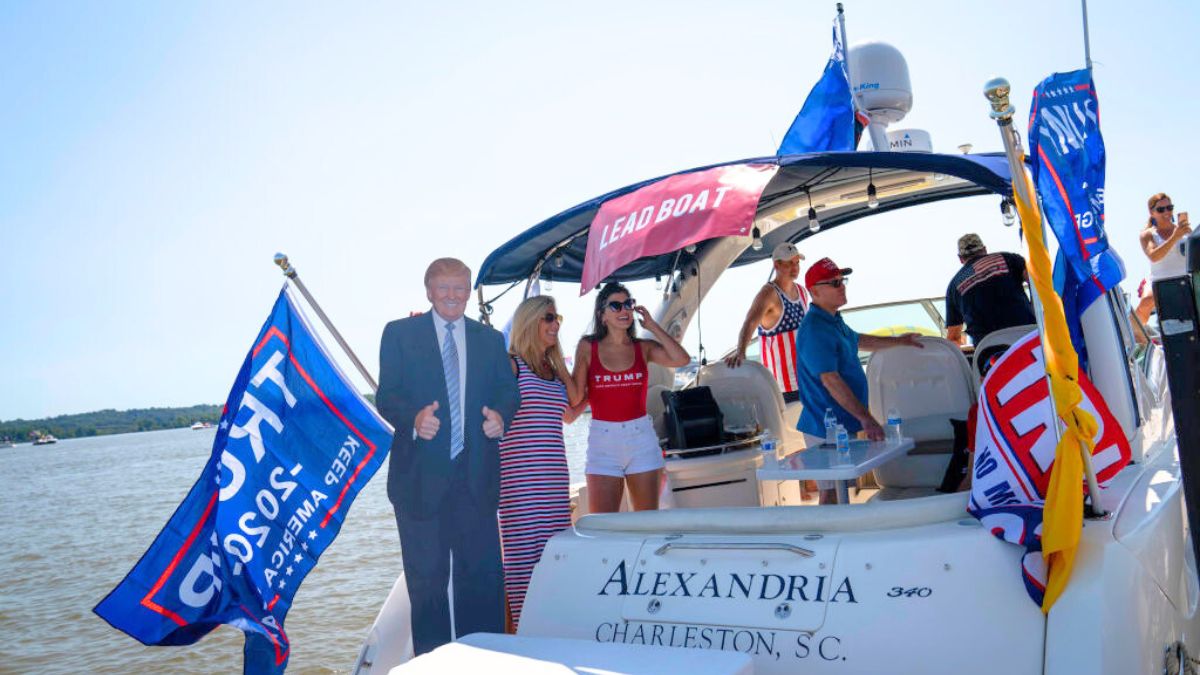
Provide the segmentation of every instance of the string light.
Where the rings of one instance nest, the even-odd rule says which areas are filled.
[[[808,218],[808,228],[809,232],[814,234],[820,231],[821,227],[815,208],[812,206],[811,195],[806,189],[806,195],[808,199],[809,207],[807,216]]]
[[[1009,198],[1005,197],[1002,201],[1000,205],[1004,226],[1012,226],[1015,224],[1016,218],[1013,201]]]

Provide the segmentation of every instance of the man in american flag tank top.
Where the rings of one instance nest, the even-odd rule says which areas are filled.
[[[796,370],[795,334],[808,308],[808,294],[795,280],[799,277],[800,263],[804,258],[793,244],[784,241],[773,249],[774,279],[761,288],[751,305],[739,334],[738,347],[725,361],[730,368],[738,367],[746,359],[746,350],[756,329],[760,338],[760,351],[763,364],[776,378],[786,403],[796,402],[799,398]]]

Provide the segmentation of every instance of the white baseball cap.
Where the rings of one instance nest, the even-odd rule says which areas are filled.
[[[789,261],[793,258],[798,257],[802,260],[806,259],[798,250],[795,245],[789,242],[782,242],[773,249],[772,256],[772,261]]]

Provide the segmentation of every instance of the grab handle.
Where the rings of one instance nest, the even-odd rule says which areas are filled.
[[[718,542],[712,543],[666,542],[653,553],[658,556],[664,555],[672,549],[709,550],[768,550],[790,552],[805,558],[812,558],[816,554],[811,550],[790,544],[774,542]]]

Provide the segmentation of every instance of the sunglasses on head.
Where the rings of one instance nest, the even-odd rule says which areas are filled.
[[[617,312],[623,309],[633,309],[637,302],[632,298],[628,298],[623,301],[611,301],[607,302],[606,307],[613,312]]]
[[[551,312],[548,312],[542,316],[542,321],[547,324],[557,322],[562,323],[563,319],[562,315]]]
[[[827,281],[819,282],[813,285],[826,285],[836,289],[847,285],[849,280],[848,278],[841,278]]]
[[[1162,207],[1155,207],[1155,211],[1160,214],[1167,212],[1174,212],[1174,206],[1172,205]]]

